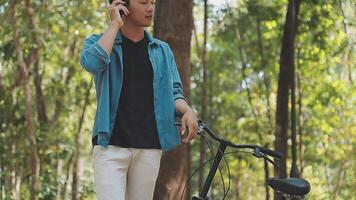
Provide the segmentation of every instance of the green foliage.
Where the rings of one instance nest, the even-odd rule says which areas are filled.
[[[297,103],[300,99],[302,107],[298,113],[298,130],[302,135],[298,137],[298,142],[302,141],[302,151],[298,151],[298,167],[312,184],[310,199],[352,199],[355,195],[355,161],[356,115],[355,111],[356,101],[355,75],[351,68],[356,64],[354,58],[355,28],[353,23],[355,16],[351,1],[321,1],[314,0],[301,2],[296,47],[296,73],[301,83],[297,82]],[[236,0],[223,4],[219,7],[209,6],[208,63],[206,67],[208,72],[208,85],[202,85],[202,61],[194,39],[192,43],[191,97],[193,106],[199,113],[202,87],[206,87],[208,92],[207,123],[222,136],[238,143],[254,143],[274,148],[275,114],[280,48],[288,0]],[[39,36],[39,43],[43,45],[39,51],[39,73],[43,75],[41,87],[44,97],[49,123],[40,122],[38,118],[34,77],[34,66],[30,66],[30,86],[32,91],[34,128],[41,161],[41,184],[40,199],[55,199],[58,185],[62,192],[61,197],[71,196],[70,183],[67,177],[75,147],[75,137],[78,131],[79,118],[83,106],[85,93],[92,77],[79,66],[79,53],[84,38],[93,33],[104,32],[108,19],[105,8],[107,1],[45,1],[33,0],[31,4],[34,10],[35,33]],[[0,19],[3,23],[0,30],[0,175],[0,199],[14,199],[11,189],[10,178],[21,177],[20,199],[29,199],[30,177],[31,171],[29,151],[31,147],[27,139],[25,117],[25,100],[19,70],[13,39],[9,1],[0,0]],[[264,163],[244,153],[237,153],[225,157],[230,164],[232,180],[230,193],[226,199],[263,199],[265,194],[264,187]],[[92,176],[91,161],[91,130],[96,107],[95,94],[91,89],[90,100],[83,126],[85,148],[81,151],[84,167],[79,191],[82,199],[95,199]],[[16,10],[17,25],[20,35],[20,43],[24,56],[28,56],[36,45],[32,39],[23,1],[17,1]],[[203,5],[202,1],[197,1],[194,9],[198,40],[201,48],[203,34],[201,26]],[[192,143],[192,172],[199,166],[199,141],[195,139]],[[222,195],[221,181],[218,173],[214,180],[210,195],[214,200]],[[197,175],[192,180],[192,193],[197,194]],[[228,184],[226,167],[222,161],[222,173],[225,177],[224,184]],[[65,183],[69,189],[63,194]],[[208,154],[207,159],[213,156],[207,149]],[[58,118],[51,120],[58,113]],[[270,166],[269,170],[272,177],[272,170]],[[343,6],[341,11],[339,2]]]
[[[41,87],[43,94],[49,123],[43,123],[38,120],[33,71],[33,66],[29,66],[30,84],[32,94],[34,127],[41,163],[40,179],[41,183],[40,199],[54,199],[57,194],[57,185],[63,192],[65,181],[70,188],[71,181],[67,179],[66,174],[69,168],[71,156],[75,148],[75,138],[78,128],[80,114],[83,106],[85,93],[91,81],[91,76],[80,67],[79,60],[79,52],[82,47],[82,41],[89,35],[103,30],[106,21],[105,10],[106,1],[40,1],[36,0],[30,1],[34,14],[33,19],[36,27],[35,32],[39,39],[39,44],[43,45],[39,51],[39,72],[42,76]],[[0,58],[0,71],[2,88],[0,88],[0,134],[1,142],[0,149],[2,157],[0,161],[3,170],[14,174],[1,174],[1,198],[5,196],[13,197],[12,191],[7,189],[11,186],[5,183],[6,178],[19,176],[28,177],[31,173],[31,169],[29,153],[29,145],[26,133],[25,112],[25,102],[21,81],[15,82],[19,75],[17,60],[13,43],[13,37],[9,1],[0,1],[0,8],[1,20],[10,23],[3,23],[0,32]],[[20,34],[20,44],[25,58],[30,55],[36,45],[31,36],[32,32],[28,24],[28,18],[25,12],[24,1],[17,1],[16,10],[17,27]],[[87,145],[90,140],[92,124],[94,115],[95,95],[93,90],[90,99],[90,107],[85,118],[83,129],[86,144],[84,151],[90,151],[90,145]],[[23,179],[20,193],[21,199],[29,199],[29,180]],[[86,183],[85,191],[90,191],[90,183]],[[60,195],[69,197],[70,193]],[[58,162],[62,163],[58,169]]]
[[[355,193],[351,186],[355,183],[350,176],[344,174],[354,175],[350,167],[355,164],[355,159],[350,157],[355,149],[355,87],[348,77],[354,77],[353,71],[348,70],[348,64],[355,65],[354,56],[350,51],[352,39],[344,30],[343,23],[343,17],[338,2],[332,1],[302,1],[300,9],[296,48],[296,72],[301,82],[297,88],[297,100],[301,100],[302,104],[297,123],[303,138],[303,163],[298,162],[299,171],[303,166],[303,176],[311,182],[312,186],[311,199],[352,199]],[[208,114],[208,123],[223,136],[237,143],[258,143],[273,148],[276,99],[281,39],[285,18],[287,1],[272,1],[253,0],[249,1],[238,1],[223,8],[219,11],[211,13],[209,34],[208,53]],[[245,166],[237,167],[238,163],[231,158],[231,168],[236,170],[232,172],[235,181],[240,179],[241,183],[233,182],[232,188],[240,190],[232,192],[230,199],[245,199],[253,193],[255,199],[263,199],[263,163],[249,158],[245,155],[237,157],[239,162],[245,162]],[[202,83],[201,61],[193,42],[194,50],[192,72],[192,94],[194,104],[199,106]],[[345,17],[355,16],[353,12],[346,12]],[[343,8],[347,8],[350,2],[342,2]],[[245,177],[254,178],[257,185],[251,185],[252,180]],[[346,24],[350,30],[354,30],[353,24]],[[219,186],[215,191],[221,195],[222,190]],[[251,187],[258,188],[258,192],[251,192]],[[202,41],[203,34],[198,37]],[[271,121],[267,116],[271,114]],[[242,75],[245,67],[245,76]]]

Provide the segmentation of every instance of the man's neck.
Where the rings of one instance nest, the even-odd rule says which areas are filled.
[[[125,22],[125,24],[120,28],[121,34],[122,34],[127,38],[135,42],[137,42],[143,39],[144,37],[144,27],[139,27]]]

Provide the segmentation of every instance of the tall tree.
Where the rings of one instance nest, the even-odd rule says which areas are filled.
[[[296,98],[296,86],[295,82],[296,78],[295,74],[296,74],[295,60],[293,56],[293,65],[291,65],[290,78],[290,85],[291,105],[291,135],[292,147],[291,145],[292,162],[290,172],[290,176],[293,177],[298,177],[300,176],[297,164],[297,131],[296,127],[297,127]],[[300,4],[298,0],[297,4],[299,5],[295,5],[294,24],[295,28],[294,29],[294,37],[296,37],[298,29],[298,16]],[[293,54],[295,54],[295,47],[293,47]]]
[[[79,118],[79,122],[78,129],[75,140],[76,146],[74,154],[73,171],[72,192],[72,200],[79,200],[80,198],[80,194],[79,187],[80,179],[82,168],[81,156],[83,147],[83,126],[85,115],[86,110],[90,101],[90,91],[92,87],[93,79],[92,79],[88,85],[86,91],[84,102],[81,113]]]
[[[295,46],[294,48],[296,33],[296,25],[300,2],[299,0],[289,0],[284,29],[282,41],[282,47],[280,57],[280,67],[278,83],[278,94],[277,98],[276,119],[275,146],[275,150],[284,154],[279,164],[279,168],[275,170],[276,176],[283,178],[287,178],[287,168],[286,163],[288,152],[288,146],[287,142],[288,138],[288,126],[289,116],[288,118],[289,110],[288,106],[289,98],[289,93],[291,76],[291,72],[294,68],[294,60]],[[279,193],[275,193],[275,199],[284,199]]]
[[[193,19],[192,15],[193,1],[191,0],[183,0],[179,1],[175,0],[158,0],[156,3],[156,9],[154,25],[154,35],[159,38],[169,43],[174,53],[180,76],[182,80],[184,89],[184,94],[189,102],[190,96],[190,92],[189,88],[190,82],[190,47]],[[156,186],[155,196],[154,199],[174,200],[181,195],[190,172],[190,160],[189,145],[181,145],[180,147],[163,154],[161,162],[161,167]],[[189,189],[185,194],[185,199],[188,199],[190,195]]]
[[[200,102],[201,108],[200,107],[201,114],[200,116],[203,121],[207,121],[207,105],[208,79],[207,54],[207,50],[208,28],[208,23],[207,25],[208,19],[208,0],[204,0],[204,30],[203,45],[201,53],[202,67],[203,75],[202,79],[201,92],[201,98]],[[202,165],[204,164],[206,155],[206,147],[205,140],[200,140],[200,157],[199,164]],[[198,185],[199,191],[202,189],[204,181],[204,170],[200,170],[199,174]]]
[[[26,130],[27,138],[31,147],[30,153],[31,163],[31,183],[30,187],[31,195],[31,200],[38,199],[38,193],[40,190],[40,159],[37,148],[37,142],[35,134],[33,114],[32,105],[32,92],[30,87],[29,78],[29,70],[30,66],[34,64],[38,58],[36,55],[30,54],[37,51],[37,47],[34,47],[28,57],[25,57],[23,49],[20,42],[20,37],[17,23],[16,8],[17,0],[12,0],[10,3],[11,20],[13,36],[13,41],[16,53],[17,64],[20,68],[21,73],[23,90],[25,97],[25,108]],[[32,7],[28,1],[25,1],[27,7],[26,10],[26,14],[29,21],[30,30],[34,30],[32,26],[31,28],[31,24],[33,13]]]

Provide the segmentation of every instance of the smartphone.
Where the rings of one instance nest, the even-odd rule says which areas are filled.
[[[129,6],[129,0],[122,0],[126,3],[124,4],[123,4],[127,9]],[[123,11],[120,10],[120,15],[123,16],[124,15]],[[113,1],[114,0],[109,0],[110,5]]]

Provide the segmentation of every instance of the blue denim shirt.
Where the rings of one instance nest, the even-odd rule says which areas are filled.
[[[98,135],[98,144],[104,147],[108,146],[114,125],[122,87],[123,79],[123,64],[121,44],[123,40],[119,31],[116,36],[112,52],[109,56],[98,41],[103,34],[93,34],[85,40],[83,48],[80,55],[80,63],[83,68],[94,76],[94,80],[96,92],[97,107],[92,135],[92,138]],[[181,82],[175,61],[173,53],[168,44],[152,37],[146,30],[144,35],[149,39],[148,50],[149,57],[153,70],[154,109],[158,134],[161,147],[164,152],[172,149],[181,143],[180,136],[177,128],[174,124],[175,120],[175,100],[180,99],[184,99]]]

